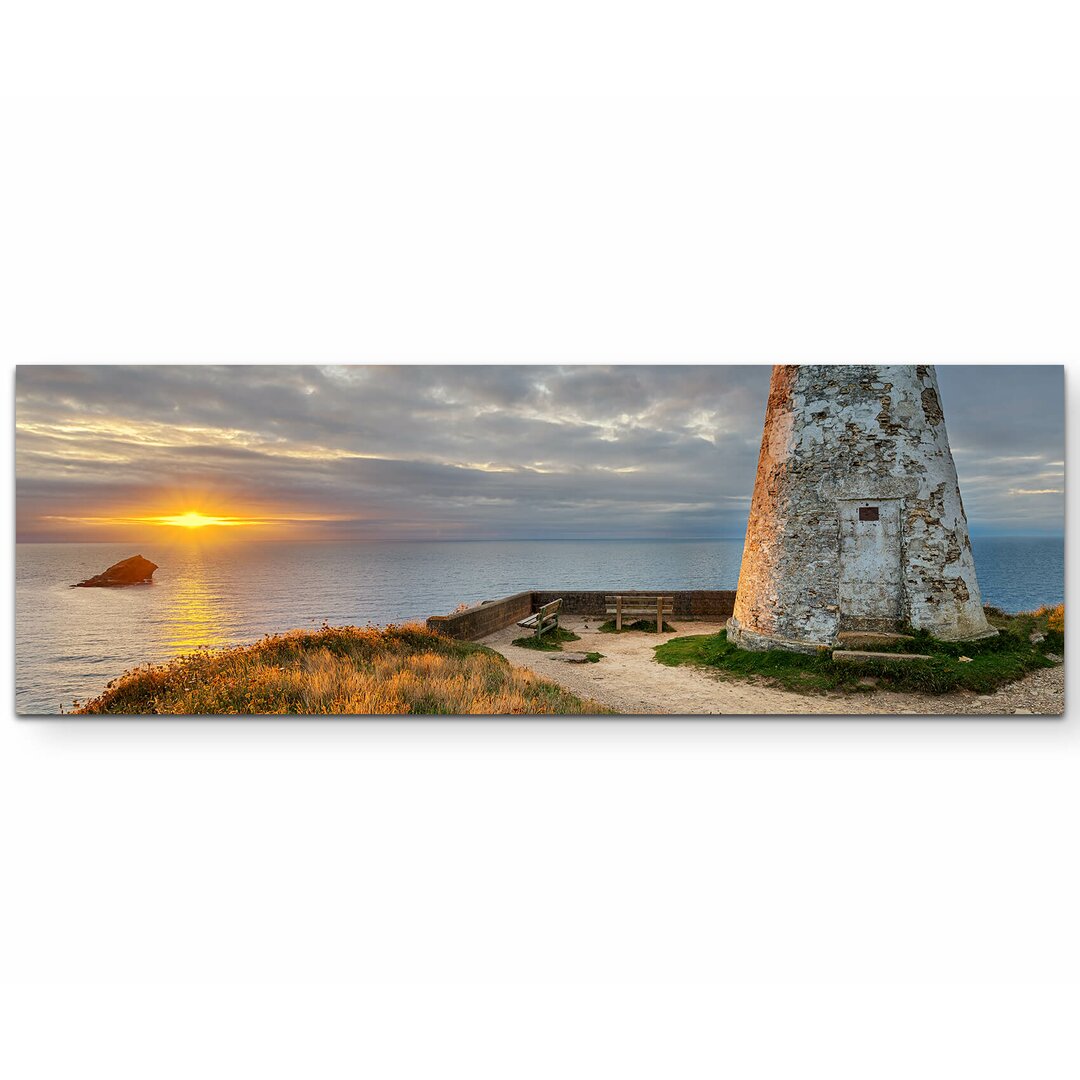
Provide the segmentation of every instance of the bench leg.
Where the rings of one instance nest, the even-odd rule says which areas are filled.
[[[621,632],[622,624],[622,596],[616,596],[616,630]]]
[[[656,631],[658,634],[662,632],[663,610],[663,603],[662,599],[658,598],[657,603],[657,626]]]

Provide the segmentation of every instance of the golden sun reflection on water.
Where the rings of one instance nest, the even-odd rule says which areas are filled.
[[[175,590],[170,591],[163,629],[166,643],[177,652],[186,652],[201,648],[216,648],[227,643],[223,630],[223,614],[219,598],[211,590],[201,562],[195,562],[188,572],[176,581]]]

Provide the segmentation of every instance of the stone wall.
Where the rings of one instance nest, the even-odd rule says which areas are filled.
[[[432,616],[427,619],[427,628],[459,640],[477,640],[530,615],[534,611],[531,592],[522,592],[504,598],[476,605],[463,611],[443,616]]]
[[[675,618],[726,620],[732,614],[736,595],[734,590],[679,590],[665,589],[619,590],[610,589],[606,590],[589,590],[539,591],[532,593],[535,607],[561,597],[564,602],[563,611],[571,615],[601,616],[605,614],[605,596],[619,594],[626,596],[638,595],[655,596],[660,595],[673,597]]]
[[[427,621],[428,628],[460,640],[477,640],[517,622],[552,600],[563,598],[563,615],[603,617],[605,613],[605,596],[614,594],[616,590],[549,590],[518,593],[508,597],[474,606],[463,611],[444,616],[431,616]],[[674,619],[698,619],[724,621],[733,613],[736,594],[731,590],[683,590],[656,589],[624,591],[620,595],[661,595],[674,597]]]

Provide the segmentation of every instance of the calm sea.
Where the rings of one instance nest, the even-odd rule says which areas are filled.
[[[121,589],[71,589],[67,587],[136,552],[131,544],[18,544],[16,558],[16,707],[20,713],[55,713],[101,691],[110,679],[132,666],[202,647],[250,641],[268,633],[329,623],[380,624],[419,619],[453,610],[456,606],[531,588],[735,588],[743,541],[591,541],[284,543],[202,542],[195,537],[173,545],[144,545],[138,552],[160,565],[152,586]],[[1062,539],[996,538],[973,541],[983,601],[1013,612],[1064,601],[1064,545]]]

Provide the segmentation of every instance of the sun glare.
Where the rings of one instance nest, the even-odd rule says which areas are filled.
[[[130,516],[95,516],[81,517],[54,515],[47,520],[77,523],[90,526],[119,527],[134,525],[165,526],[194,537],[200,535],[221,538],[222,527],[234,532],[234,527],[245,527],[258,532],[261,537],[291,535],[295,530],[317,525],[324,522],[349,521],[354,520],[348,515],[331,515],[296,513],[285,516],[269,515],[248,516],[212,514],[190,509],[179,513]]]
[[[155,519],[159,524],[177,526],[189,529],[195,529],[215,525],[236,525],[249,524],[244,519],[212,516],[204,515],[196,511],[188,511],[182,514],[169,516],[162,516]]]

